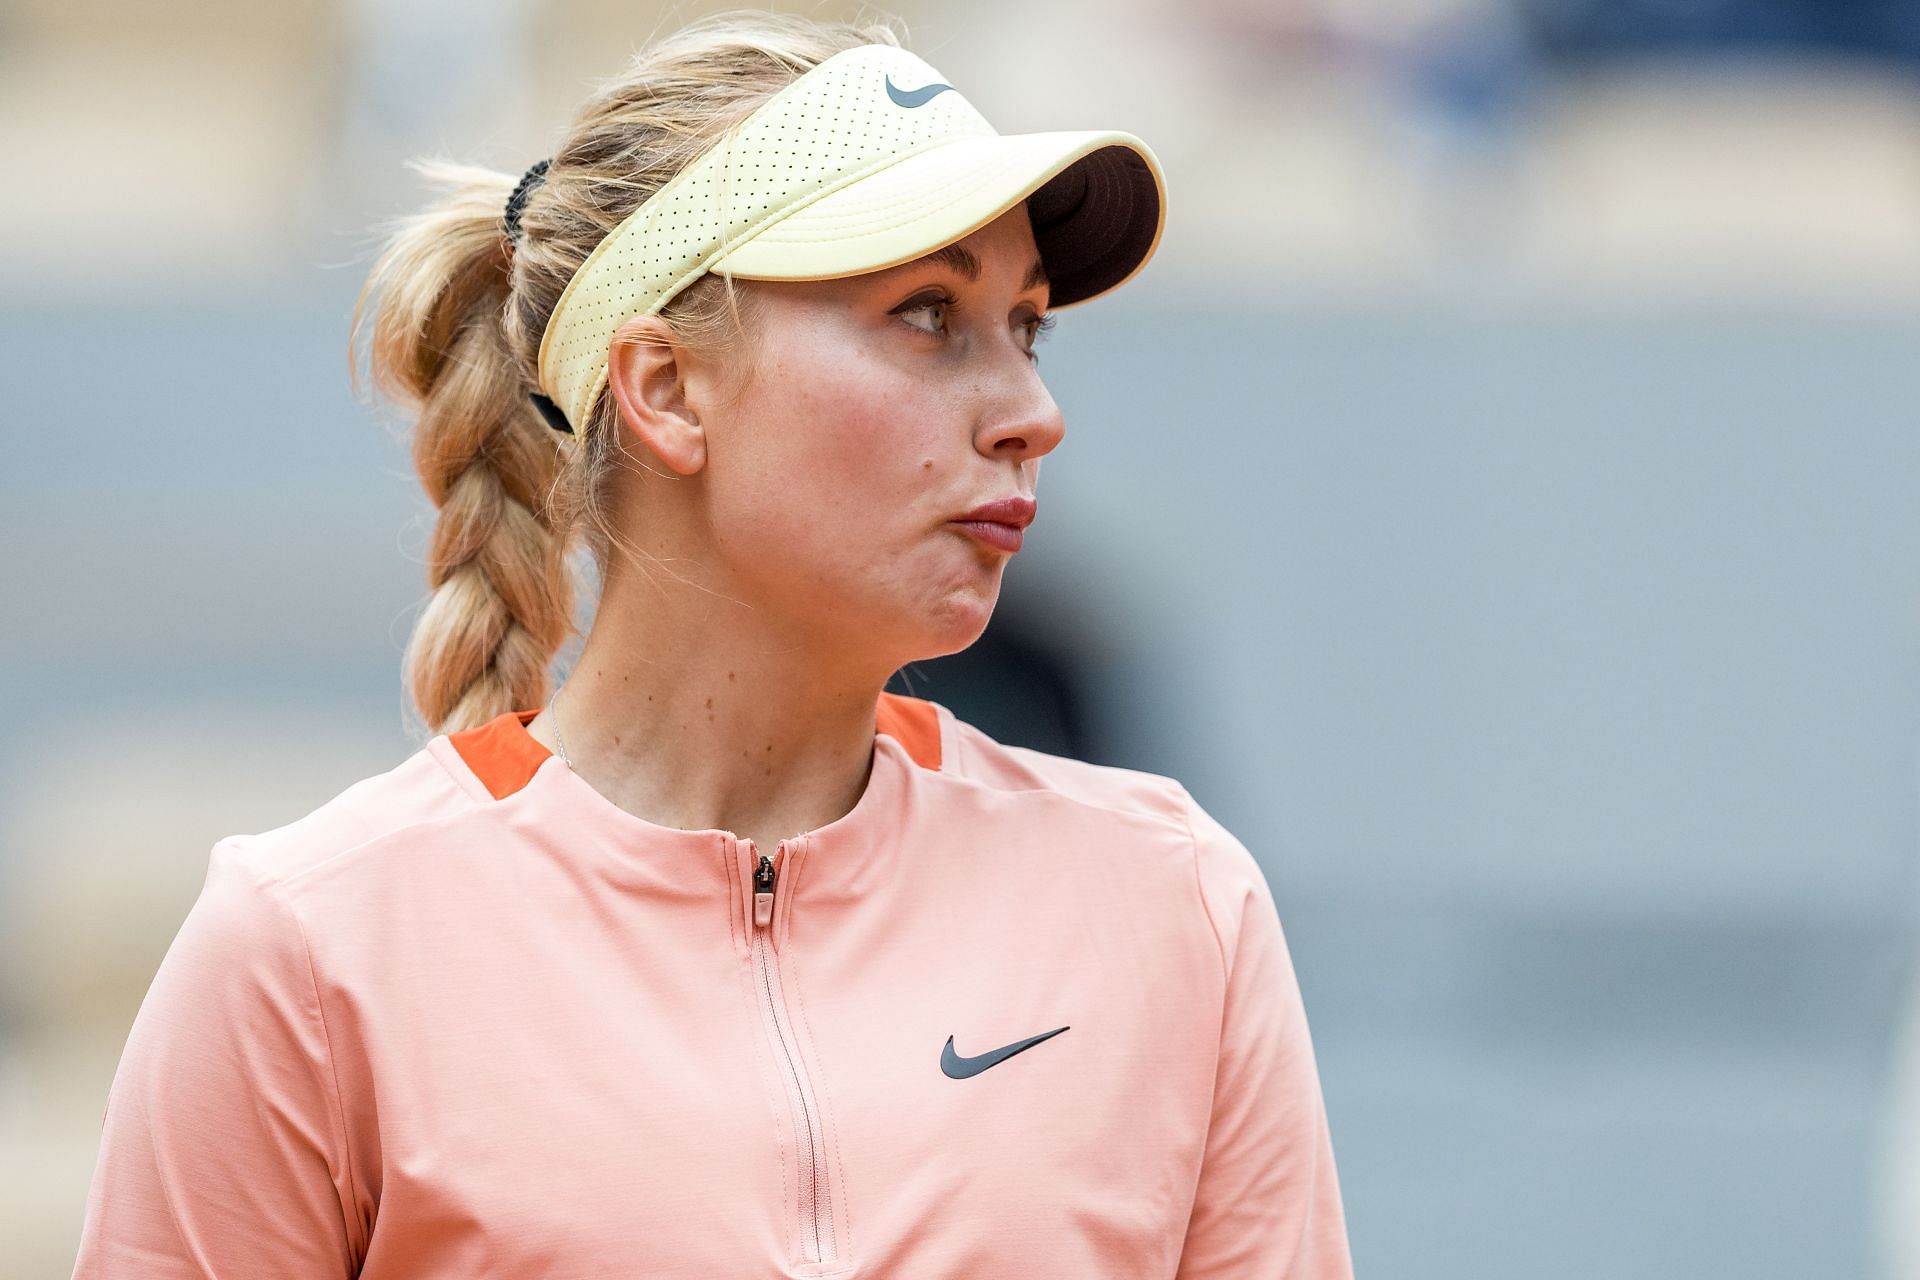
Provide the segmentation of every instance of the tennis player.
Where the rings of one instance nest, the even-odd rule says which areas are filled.
[[[476,1280],[480,1277],[1335,1280],[1352,1274],[1329,1131],[1302,1001],[1270,889],[1249,850],[1170,778],[1002,745],[937,702],[884,691],[903,664],[963,650],[982,633],[1036,506],[1040,463],[1064,435],[1033,350],[1053,311],[1114,290],[1148,262],[1164,226],[1163,174],[1146,144],[1122,131],[998,135],[945,75],[901,47],[891,28],[725,14],[658,42],[585,103],[552,154],[520,180],[458,165],[425,166],[451,187],[442,204],[398,226],[361,299],[375,381],[417,413],[417,469],[440,513],[429,556],[433,591],[407,655],[411,693],[434,734],[416,753],[285,826],[216,843],[205,883],[140,1007],[111,1087],[75,1274],[88,1280]],[[551,664],[574,627],[568,548],[591,548],[600,592],[577,664],[551,700]]]

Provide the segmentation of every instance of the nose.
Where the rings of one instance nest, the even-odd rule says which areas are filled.
[[[1017,462],[1040,458],[1058,446],[1065,434],[1064,417],[1032,362],[1022,355],[1020,368],[1013,370],[990,401],[989,411],[983,416],[976,434],[976,448],[984,455],[997,461],[1011,459]]]

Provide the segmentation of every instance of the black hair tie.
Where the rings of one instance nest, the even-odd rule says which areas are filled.
[[[537,161],[523,175],[507,201],[503,217],[504,232],[510,244],[518,244],[520,216],[533,189],[543,180],[551,162],[550,158]],[[537,391],[529,392],[529,400],[547,424],[556,431],[571,435],[574,431],[565,414],[551,398]]]
[[[529,392],[529,398],[535,408],[552,429],[573,436],[574,431],[565,414],[552,399],[540,392]]]
[[[504,231],[509,242],[517,244],[519,239],[519,221],[526,202],[533,189],[544,177],[551,163],[550,158],[537,161],[524,174],[508,199],[503,219]]]

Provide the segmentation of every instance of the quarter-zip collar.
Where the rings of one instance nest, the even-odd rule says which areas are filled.
[[[782,839],[774,849],[759,850],[728,829],[677,829],[636,816],[608,799],[525,730],[540,709],[509,712],[463,736],[456,750],[467,767],[498,801],[498,816],[537,844],[575,849],[583,839],[595,848],[597,870],[627,891],[671,899],[730,899],[736,916],[735,936],[744,948],[753,928],[753,880],[761,852],[774,861],[778,879],[771,939],[776,948],[783,941],[795,899],[823,902],[857,899],[889,872],[917,807],[915,793],[927,768],[891,732],[876,732],[866,786],[852,810],[826,825]]]

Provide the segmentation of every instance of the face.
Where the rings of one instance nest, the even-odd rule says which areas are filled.
[[[1048,292],[1024,203],[956,243],[959,249],[866,275],[816,282],[735,282],[759,294],[751,373],[734,397],[697,408],[707,445],[701,493],[711,549],[732,591],[793,632],[839,647],[855,646],[889,671],[905,662],[955,652],[971,644],[987,626],[1012,551],[985,542],[955,521],[984,502],[1036,495],[1041,459],[1063,440],[1064,422],[1041,377],[1032,347],[1047,311]]]

